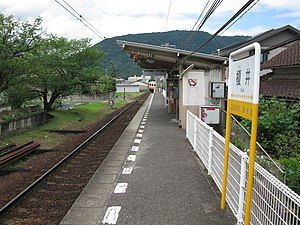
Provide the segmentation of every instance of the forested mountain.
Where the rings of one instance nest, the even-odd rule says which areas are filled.
[[[116,40],[122,40],[142,43],[156,45],[160,46],[162,44],[168,43],[175,46],[179,49],[194,50],[202,43],[212,35],[208,33],[200,31],[170,31],[168,32],[145,33],[141,34],[132,34],[115,37],[106,39],[95,45],[98,47],[105,53],[105,58],[103,64],[104,68],[109,68],[113,62],[113,64],[116,70],[116,75],[119,77],[126,78],[133,75],[141,75],[141,70],[137,64],[133,62],[125,52],[117,45]],[[244,36],[218,36],[212,41],[207,45],[202,48],[200,52],[206,53],[210,53],[217,50],[216,49],[224,47],[233,43],[241,41],[246,39],[250,37]],[[185,41],[189,39],[192,34],[194,35],[193,40],[188,42]]]

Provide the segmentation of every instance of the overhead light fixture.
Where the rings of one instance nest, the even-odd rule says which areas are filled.
[[[155,59],[153,58],[148,58],[146,59],[147,63],[153,64],[155,61]]]

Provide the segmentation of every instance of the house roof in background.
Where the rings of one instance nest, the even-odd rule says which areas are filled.
[[[232,44],[221,49],[220,50],[220,55],[222,56],[226,56],[230,54],[232,52],[238,49],[248,45],[255,42],[260,42],[266,39],[279,33],[287,30],[291,32],[297,34],[295,35],[300,35],[300,31],[292,26],[291,25],[287,25],[276,29],[271,29],[267,31],[263,32],[252,37],[247,40],[235,43]]]
[[[290,46],[285,50],[281,52],[266,62],[261,65],[261,69],[270,69],[295,66],[300,66],[300,41],[299,39],[296,43]]]
[[[260,94],[264,96],[269,97],[275,96],[276,97],[289,99],[296,100],[300,100],[300,78],[290,79],[292,78],[277,78],[275,79],[271,76],[267,78],[261,78],[260,85]]]

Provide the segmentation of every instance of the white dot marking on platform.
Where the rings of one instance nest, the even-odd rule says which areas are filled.
[[[141,143],[141,139],[134,139],[134,143],[139,144]]]
[[[138,152],[139,151],[139,147],[137,146],[132,146],[131,151],[136,152]]]
[[[142,134],[138,133],[136,136],[136,137],[141,138],[142,138]]]
[[[108,207],[103,220],[103,224],[116,224],[118,219],[119,213],[121,209],[121,206],[110,206],[112,207]]]
[[[143,133],[145,131],[143,129],[139,129],[138,132],[139,133]]]
[[[131,173],[133,169],[133,167],[125,167],[122,172],[123,175],[127,175],[131,174]]]
[[[128,183],[118,183],[115,188],[114,193],[116,194],[125,193],[126,191],[126,189],[128,185]]]
[[[141,122],[142,125],[143,123],[143,125],[147,123],[145,122]]]
[[[142,119],[142,121],[147,121],[147,119]]]
[[[143,129],[146,127],[143,125],[141,125],[140,128]]]
[[[129,155],[127,158],[128,161],[135,161],[136,159],[136,155]]]

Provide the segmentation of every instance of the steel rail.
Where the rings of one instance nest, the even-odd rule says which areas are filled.
[[[31,152],[35,150],[35,148],[39,147],[41,145],[38,143],[33,143],[32,141],[32,143],[24,145],[23,147],[14,149],[8,153],[0,157],[0,168],[1,168],[16,161],[21,158],[26,156],[31,153]]]
[[[33,142],[34,141],[30,141],[26,143],[19,146],[14,145],[16,146],[15,147],[7,148],[8,149],[0,153],[0,155],[1,157],[9,153],[23,148],[27,146],[32,144]]]
[[[7,151],[12,148],[16,146],[16,143],[11,143],[13,144],[6,145],[0,148],[0,154],[2,154],[2,153]]]
[[[28,193],[41,182],[60,166],[67,160],[77,152],[93,138],[107,127],[125,112],[140,100],[144,95],[141,96],[141,97],[133,102],[113,118],[93,134],[90,136],[82,143],[78,146],[71,152],[46,172],[29,186],[16,196],[4,206],[0,209],[0,215],[1,217],[4,213],[24,196]]]

